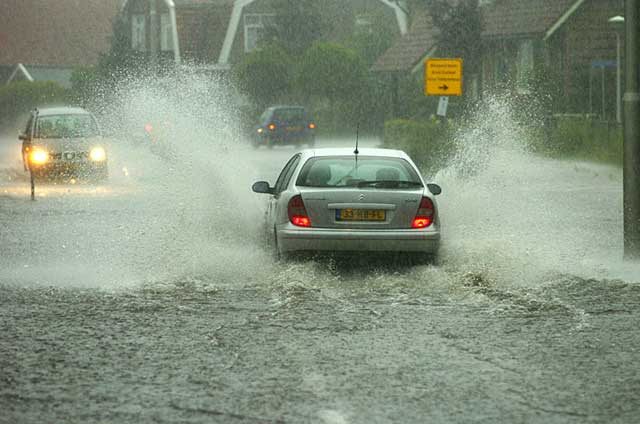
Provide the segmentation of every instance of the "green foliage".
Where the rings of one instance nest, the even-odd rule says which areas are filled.
[[[241,91],[250,97],[259,110],[277,102],[289,93],[290,84],[292,77],[292,59],[285,49],[278,44],[272,43],[245,56],[244,61],[238,65],[235,71],[235,77]]]
[[[361,57],[357,55],[355,51],[334,43],[319,42],[315,44],[305,52],[301,59],[297,81],[298,88],[308,95],[313,96],[325,97],[332,103],[339,100],[346,101],[360,95],[366,87],[367,73],[367,67]]]
[[[92,66],[86,66],[84,67],[79,67],[73,70],[70,80],[71,84],[71,89],[69,95],[70,99],[75,103],[84,107],[90,107],[93,102],[92,101],[96,96],[97,86],[99,83],[99,75],[96,67]]]
[[[371,28],[367,29],[362,29],[354,32],[342,42],[345,46],[354,50],[361,56],[369,67],[392,45],[399,31],[396,22],[385,18],[384,16],[372,16]]]
[[[328,120],[333,128],[341,128],[342,124],[355,125],[353,121],[354,116],[339,114],[338,106],[342,111],[358,111],[359,101],[367,91],[368,83],[368,70],[366,64],[356,52],[343,46],[334,43],[318,42],[308,49],[301,58],[296,79],[296,86],[299,96],[309,103],[311,98],[315,97],[316,101],[326,100],[328,104]]]
[[[607,122],[595,121],[574,117],[557,117],[549,139],[541,151],[553,157],[581,159],[622,165],[623,149],[623,139],[622,130],[618,125]]]
[[[423,172],[429,175],[433,175],[446,164],[448,160],[454,152],[451,136],[451,130],[449,126],[437,120],[429,120],[421,122],[410,120],[399,119],[385,122],[383,142],[384,147],[403,150],[416,162]]]
[[[478,73],[481,68],[482,40],[481,42],[482,20],[478,0],[466,0],[455,2],[448,0],[424,0],[424,4],[432,18],[434,25],[440,30],[437,39],[440,56],[447,57],[462,57],[465,62],[465,70],[470,73]]]
[[[322,14],[317,0],[275,0],[273,7],[276,16],[272,25],[266,28],[266,40],[275,41],[282,46],[286,51],[293,55],[300,55],[323,35],[324,25],[321,18]]]
[[[469,86],[468,81],[475,75],[481,74],[483,48],[481,35],[482,31],[482,19],[478,0],[463,0],[455,3],[448,0],[422,0],[439,32],[437,36],[438,56],[447,57],[462,58],[464,63],[464,70],[463,75],[465,86]],[[464,98],[469,98],[465,94]]]
[[[49,105],[65,103],[67,91],[57,83],[50,81],[35,82],[23,81],[19,81],[0,87],[0,127],[7,127],[16,123],[24,115],[34,108]]]
[[[123,19],[115,19],[112,25],[113,29],[110,49],[106,54],[102,54],[96,69],[98,79],[105,83],[112,83],[141,69],[147,66],[147,58],[143,53],[135,51],[131,47],[130,29],[127,22]]]

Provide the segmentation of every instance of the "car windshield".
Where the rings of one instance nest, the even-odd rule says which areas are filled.
[[[423,187],[419,176],[410,163],[401,158],[368,156],[358,156],[357,161],[354,156],[342,156],[338,157],[318,157],[309,159],[303,167],[296,182],[297,186],[316,187],[363,187],[396,188]]]
[[[60,115],[48,115],[38,117],[35,133],[35,138],[72,138],[98,136],[99,132],[96,123],[92,116],[88,114],[62,114]]]

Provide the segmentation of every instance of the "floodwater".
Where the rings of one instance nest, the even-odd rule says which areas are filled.
[[[81,182],[37,185],[37,201],[29,201],[28,182],[16,157],[17,141],[2,139],[6,152],[0,173],[0,411],[0,423],[222,422],[415,423],[431,422],[634,423],[640,415],[640,284],[640,266],[622,261],[622,178],[620,169],[607,166],[545,159],[527,152],[526,138],[502,104],[491,104],[493,120],[474,119],[458,139],[460,156],[432,179],[444,188],[439,200],[445,234],[441,262],[434,266],[415,266],[359,260],[275,262],[259,236],[265,199],[249,189],[258,178],[273,182],[294,147],[254,150],[238,136],[223,108],[203,125],[200,110],[150,91],[132,92],[127,115],[134,119],[142,101],[179,114],[170,150],[151,150],[146,146],[114,141],[110,151],[110,181],[102,186]],[[344,145],[351,140],[320,140],[319,145]]]

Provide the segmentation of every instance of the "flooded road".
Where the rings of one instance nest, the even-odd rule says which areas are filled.
[[[273,183],[293,147],[253,150],[245,144],[184,151],[180,160],[168,162],[141,149],[113,146],[110,183],[98,186],[82,182],[38,185],[36,202],[28,199],[28,180],[14,159],[4,161],[0,182],[0,423],[222,422],[415,423],[431,422],[634,423],[640,415],[640,266],[622,261],[621,170],[612,167],[544,159],[507,145],[496,146],[471,175],[451,166],[432,178],[444,188],[439,200],[445,230],[441,263],[436,266],[416,266],[360,260],[275,263],[259,238],[265,199],[249,191],[252,182],[264,178]],[[337,145],[346,142],[333,140],[319,143]]]

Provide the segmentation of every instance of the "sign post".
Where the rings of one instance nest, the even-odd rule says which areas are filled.
[[[441,96],[440,98],[436,115],[444,118],[447,114],[447,112],[449,97],[447,96]]]

